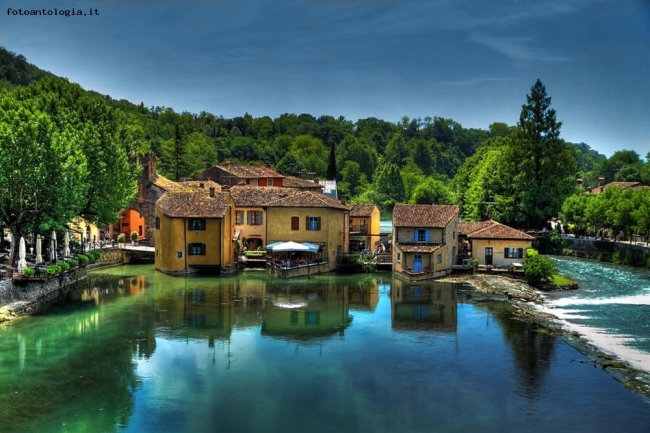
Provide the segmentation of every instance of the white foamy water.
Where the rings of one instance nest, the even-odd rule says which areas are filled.
[[[572,320],[589,319],[593,317],[582,314],[585,310],[560,308],[561,306],[576,305],[604,305],[610,303],[621,304],[621,302],[611,302],[622,298],[604,299],[581,299],[572,298],[553,301],[546,305],[536,307],[541,311],[554,315],[565,330],[578,333],[588,342],[606,353],[626,362],[634,368],[650,373],[650,353],[630,346],[633,342],[638,341],[638,337],[612,333],[600,328],[576,324]],[[636,304],[636,302],[630,302],[627,304]]]
[[[625,296],[608,298],[594,298],[590,299],[578,298],[566,298],[548,301],[552,306],[562,307],[576,305],[605,305],[609,304],[632,305],[650,305],[650,294],[640,294],[638,295]]]

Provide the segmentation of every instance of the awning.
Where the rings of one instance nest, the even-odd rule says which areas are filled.
[[[275,242],[266,246],[266,249],[275,252],[318,252],[319,248],[318,245],[307,243],[299,243],[291,241],[286,242]]]

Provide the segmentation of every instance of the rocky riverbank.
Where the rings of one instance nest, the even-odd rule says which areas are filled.
[[[544,299],[541,292],[528,285],[524,280],[501,275],[479,274],[469,274],[450,277],[443,280],[453,282],[466,283],[472,286],[476,292],[475,301],[496,300],[510,301],[515,319],[539,324],[539,331],[554,335],[566,342],[586,356],[588,360],[570,360],[570,362],[577,362],[588,363],[601,368],[609,373],[626,387],[650,399],[650,373],[632,368],[628,363],[602,351],[587,341],[579,334],[575,332],[569,332],[563,328],[556,316],[540,311],[535,306],[544,304]],[[481,292],[489,296],[485,299],[480,296]]]

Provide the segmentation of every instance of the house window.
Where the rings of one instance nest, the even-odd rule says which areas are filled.
[[[438,254],[436,257],[436,263],[441,264],[442,262],[442,254]]]
[[[267,182],[267,186],[273,186],[274,184],[273,179],[268,179]]]
[[[244,223],[244,211],[236,211],[236,220],[235,224],[238,225],[243,225]]]
[[[291,230],[299,230],[299,217],[297,216],[292,216],[291,219]]]
[[[401,253],[398,252],[397,255],[397,261],[398,263],[401,262]]]
[[[416,229],[415,232],[415,241],[418,242],[429,242],[429,231],[425,229]]]
[[[263,223],[263,212],[261,211],[248,211],[247,214],[247,224],[250,225],[262,225]]]
[[[183,258],[183,252],[179,251],[177,253],[177,258],[179,259]]]
[[[198,218],[188,219],[188,229],[192,231],[204,231],[206,228],[206,220],[204,219]]]
[[[157,217],[155,219],[155,227],[156,229],[160,229],[160,219],[161,218]]]
[[[204,243],[190,243],[188,247],[188,255],[192,256],[199,255],[205,255],[206,253],[206,244]]]
[[[519,259],[523,258],[523,248],[505,248],[504,253],[504,258]]]
[[[306,216],[306,229],[312,231],[316,231],[321,230],[321,217],[312,216],[308,216],[307,218]]]

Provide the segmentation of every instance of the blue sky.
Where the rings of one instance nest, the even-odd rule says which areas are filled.
[[[562,138],[574,142],[584,142],[609,157],[615,150],[632,149],[644,158],[650,149],[650,1],[644,0],[118,0],[1,0],[0,17],[0,44],[40,67],[93,90],[149,106],[158,105],[195,113],[206,111],[229,118],[247,113],[275,117],[282,113],[343,116],[352,121],[372,116],[396,123],[402,117],[449,117],[466,127],[487,128],[493,121],[515,125],[527,93],[537,78],[542,80],[562,123]],[[8,14],[6,9],[97,9],[100,16],[24,16]]]

